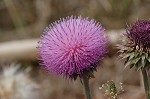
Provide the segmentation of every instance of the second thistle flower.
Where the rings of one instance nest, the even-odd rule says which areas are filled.
[[[128,27],[126,31],[127,31],[125,35],[127,38],[127,43],[126,41],[125,45],[121,45],[119,49],[120,49],[121,55],[119,55],[123,58],[126,58],[126,63],[125,61],[126,66],[130,65],[131,69],[133,67],[135,67],[139,69],[144,68],[150,66],[150,20],[138,20],[129,27]]]

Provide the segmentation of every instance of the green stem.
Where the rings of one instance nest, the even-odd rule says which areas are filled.
[[[150,88],[149,84],[148,75],[146,69],[145,68],[141,70],[142,72],[144,84],[146,96],[147,96],[147,99],[150,99]]]
[[[93,99],[91,97],[89,85],[89,80],[87,76],[83,76],[83,83],[85,91],[85,92],[87,99]]]

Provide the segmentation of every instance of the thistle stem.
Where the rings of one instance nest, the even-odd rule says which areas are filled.
[[[91,97],[89,85],[89,81],[88,77],[84,75],[82,79],[83,79],[83,83],[86,96],[87,99],[93,99]]]
[[[148,75],[146,69],[145,68],[141,70],[142,72],[144,84],[145,91],[147,98],[145,99],[150,99],[150,89]]]

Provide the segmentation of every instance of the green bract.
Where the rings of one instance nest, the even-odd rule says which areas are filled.
[[[118,52],[122,53],[119,55],[122,59],[126,59],[125,63],[125,67],[130,66],[130,68],[135,67],[138,69],[140,69],[150,66],[150,53],[148,52],[143,51],[142,49],[138,49],[138,46],[133,47],[124,45],[118,45],[118,48],[121,50]]]

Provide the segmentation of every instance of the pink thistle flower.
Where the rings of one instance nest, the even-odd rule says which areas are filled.
[[[106,53],[107,52],[105,48],[106,46],[106,38],[104,34],[104,29],[101,25],[100,23],[96,23],[96,21],[92,19],[90,21],[88,18],[76,17],[75,17],[71,16],[73,17],[68,17],[64,19],[60,19],[59,21],[55,22],[45,29],[44,33],[41,37],[38,47],[38,51],[40,58],[42,67],[46,70],[54,73],[66,76],[68,78],[72,78],[76,79],[79,75],[81,78],[84,74],[88,75],[93,72],[96,68],[97,67],[96,63],[97,63],[101,60],[102,60]]]

